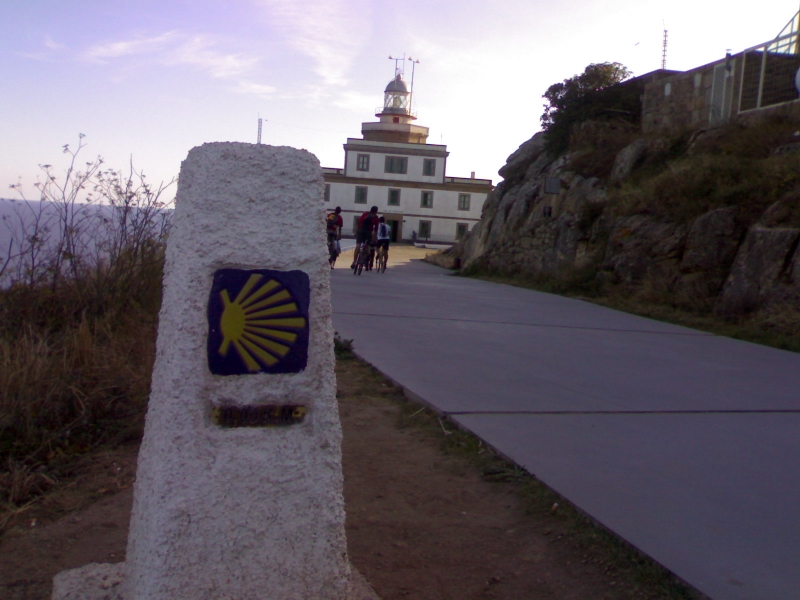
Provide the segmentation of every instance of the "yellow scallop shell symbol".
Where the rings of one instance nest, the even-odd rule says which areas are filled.
[[[227,289],[223,289],[220,294],[224,306],[220,323],[223,339],[219,349],[219,355],[226,357],[232,345],[248,370],[252,372],[261,370],[261,363],[267,366],[276,365],[291,349],[291,345],[297,340],[297,334],[291,330],[301,330],[308,325],[304,316],[295,316],[299,310],[290,293],[272,278],[261,286],[257,286],[264,275],[252,274],[249,279],[232,302]]]

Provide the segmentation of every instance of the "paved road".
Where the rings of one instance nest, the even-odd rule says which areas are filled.
[[[374,366],[481,437],[619,535],[715,600],[800,599],[800,355],[724,338],[623,313],[576,300],[450,275],[447,271],[416,261],[388,269],[386,274],[366,273],[356,278],[349,270],[332,271],[334,326],[344,338],[353,339],[356,351]]]

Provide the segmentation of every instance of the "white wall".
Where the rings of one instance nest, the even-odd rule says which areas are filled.
[[[432,209],[420,207],[422,189],[397,187],[401,190],[400,206],[388,206],[388,191],[392,185],[367,185],[367,204],[355,204],[355,183],[335,183],[330,183],[330,201],[326,203],[326,209],[331,210],[338,205],[342,208],[344,225],[343,230],[344,235],[352,235],[352,216],[369,210],[372,205],[378,206],[379,214],[403,214],[403,227],[402,234],[404,239],[410,239],[412,231],[419,231],[419,220],[428,220],[432,222],[432,240],[455,242],[456,223],[469,223],[469,231],[480,218],[482,207],[487,195],[483,193],[470,193],[470,210],[458,210],[458,197],[461,192],[446,190],[432,190],[434,194]]]
[[[445,159],[439,157],[407,156],[408,163],[407,174],[385,173],[385,156],[405,156],[402,151],[381,153],[353,151],[347,151],[346,156],[346,167],[345,174],[350,177],[361,178],[377,178],[395,181],[412,181],[438,183],[442,183],[444,179]],[[426,159],[436,160],[436,167],[434,176],[423,176],[423,164]],[[359,154],[366,154],[370,156],[368,171],[357,171],[357,158]]]

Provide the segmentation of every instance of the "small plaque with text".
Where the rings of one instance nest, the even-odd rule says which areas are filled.
[[[286,426],[302,423],[307,413],[307,407],[299,405],[251,405],[249,406],[218,406],[212,407],[212,420],[216,425],[227,428]]]

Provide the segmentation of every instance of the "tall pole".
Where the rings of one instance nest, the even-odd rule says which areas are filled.
[[[663,41],[662,52],[662,59],[661,68],[666,69],[667,52],[668,34],[668,30],[664,29]]]
[[[400,75],[404,76],[405,58],[405,52],[403,58],[395,58],[390,55],[388,58],[395,61],[395,76]],[[403,70],[400,69],[399,65],[403,65]]]
[[[409,112],[411,110],[413,99],[414,76],[415,72],[415,64],[419,64],[420,60],[416,60],[409,56],[408,59],[412,64],[412,73],[410,93],[409,102]]]
[[[257,144],[261,145],[262,129],[262,118],[258,117],[258,129],[257,140]]]

